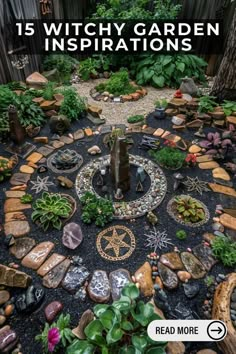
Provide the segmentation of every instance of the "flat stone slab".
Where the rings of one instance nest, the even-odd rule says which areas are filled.
[[[47,257],[48,255],[54,247],[54,243],[50,242],[43,242],[39,244],[28,254],[28,255],[24,257],[22,261],[22,265],[28,268],[30,268],[36,270],[40,267]]]
[[[232,230],[236,230],[236,218],[232,216],[225,213],[221,215],[220,216],[220,223],[227,228],[231,229]]]
[[[84,138],[84,131],[81,129],[80,129],[73,133],[74,140],[79,140]]]
[[[108,301],[110,297],[110,294],[111,290],[109,280],[106,272],[102,270],[95,270],[92,276],[92,278],[89,284],[87,289],[90,297],[91,299],[92,300],[98,303],[103,303]]]
[[[158,262],[158,268],[159,274],[165,287],[170,290],[175,289],[178,285],[178,278],[176,274],[170,269],[166,266],[160,262]]]
[[[12,234],[15,237],[19,237],[27,235],[30,231],[30,227],[28,221],[12,221],[4,224],[4,231],[6,235]]]
[[[32,154],[27,157],[26,161],[27,161],[31,162],[35,164],[39,161],[40,161],[43,156],[41,153],[37,152],[33,152]]]
[[[189,152],[190,153],[194,153],[192,154],[198,153],[203,149],[197,145],[193,145],[191,146],[190,146],[188,150]]]
[[[233,188],[225,186],[219,185],[221,184],[210,183],[208,184],[210,188],[211,188],[213,192],[220,193],[224,194],[229,195],[236,198],[236,192]]]
[[[212,156],[210,155],[201,155],[203,156],[198,156],[196,160],[198,163],[209,162],[213,160]]]
[[[36,243],[34,239],[27,237],[22,237],[20,238],[15,240],[15,241],[14,245],[10,247],[10,253],[14,255],[17,259],[21,259],[27,255],[35,245]]]
[[[220,167],[217,167],[219,168],[216,168],[212,171],[213,177],[214,178],[218,179],[222,179],[226,181],[230,181],[231,180],[230,176],[226,170]]]
[[[0,290],[0,306],[6,303],[10,298],[10,293],[8,291],[4,290]]]
[[[130,282],[132,282],[130,274],[128,270],[120,268],[114,271],[109,274],[109,279],[111,287],[111,292],[113,301],[115,301],[119,299],[121,295],[121,292],[124,286]]]
[[[45,275],[43,279],[43,286],[47,287],[48,288],[56,288],[59,286],[63,279],[71,263],[69,259],[66,259],[60,263]]]
[[[52,153],[55,149],[54,147],[49,145],[45,145],[45,146],[40,147],[38,150],[39,153],[45,157],[46,157]]]
[[[20,166],[20,172],[28,174],[30,174],[34,173],[34,168],[27,165],[24,165]]]
[[[4,204],[4,213],[8,213],[13,212],[20,211],[24,210],[29,209],[31,208],[31,204],[25,204],[21,203],[20,199],[14,198],[9,198],[11,199],[7,199]]]
[[[88,277],[89,277],[90,273],[86,267],[82,265],[80,266],[70,266],[70,267],[63,281],[62,282],[62,287],[69,292],[73,294],[75,294],[78,289],[84,284]]]
[[[74,140],[71,138],[67,136],[61,136],[60,139],[60,141],[64,143],[65,144],[69,145],[69,144],[73,143]]]
[[[204,170],[205,169],[214,169],[220,167],[218,163],[215,161],[211,161],[207,162],[202,162],[198,164],[199,168]]]
[[[12,268],[8,267],[4,265],[0,264],[0,285],[6,285],[4,286],[14,287],[27,288],[30,284],[32,279],[29,275],[25,273]]]
[[[7,191],[5,192],[6,198],[20,198],[26,194],[24,191]]]
[[[58,149],[64,146],[66,144],[63,142],[58,140],[54,140],[56,141],[53,141],[51,145],[56,149]]]
[[[182,252],[181,254],[181,258],[184,265],[187,271],[191,274],[192,278],[197,279],[203,278],[204,277],[206,273],[205,269],[203,265],[192,253],[188,252]]]
[[[18,172],[20,173],[14,173],[11,178],[10,180],[10,184],[14,186],[18,186],[23,184],[27,184],[30,179],[31,174],[24,173]]]
[[[164,131],[162,128],[159,128],[155,130],[153,134],[154,136],[161,137],[163,135]]]
[[[135,279],[139,284],[140,286],[140,290],[144,295],[145,296],[152,296],[153,290],[152,271],[151,267],[149,262],[145,262],[135,273],[134,275]]]
[[[24,221],[22,220],[27,220],[27,219],[23,212],[13,212],[9,213],[6,213],[5,216],[5,222],[7,223],[13,221],[20,220]]]
[[[173,270],[182,270],[184,267],[182,262],[178,253],[174,252],[170,252],[172,253],[167,253],[162,255],[160,258],[160,262],[169,268]]]
[[[212,250],[210,247],[204,245],[204,244],[200,244],[196,246],[192,249],[193,253],[199,260],[203,265],[208,272],[217,262],[213,255]]]
[[[56,266],[60,263],[65,260],[66,257],[62,255],[55,253],[53,253],[41,266],[37,271],[37,274],[43,277],[44,276]]]

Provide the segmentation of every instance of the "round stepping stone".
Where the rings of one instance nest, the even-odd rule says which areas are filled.
[[[30,227],[28,221],[10,221],[12,222],[5,223],[4,226],[4,231],[6,235],[12,234],[15,237],[19,237],[27,235],[30,231]]]
[[[215,161],[211,161],[207,162],[198,163],[200,164],[198,165],[200,169],[214,169],[219,167],[219,164]]]
[[[199,279],[204,277],[206,273],[205,269],[201,262],[191,253],[187,252],[182,252],[181,254],[181,258],[184,265],[186,269],[191,275],[194,279]]]
[[[34,173],[34,169],[31,167],[27,165],[22,165],[20,168],[20,172],[25,173],[31,174]]]
[[[191,147],[190,145],[189,152],[190,153],[194,153],[192,154],[198,153],[202,150],[201,147],[200,147],[196,145],[192,145]]]
[[[213,177],[217,179],[221,179],[226,181],[230,181],[231,180],[230,176],[226,171],[226,170],[220,167],[219,167],[217,168],[216,168],[212,171]]]

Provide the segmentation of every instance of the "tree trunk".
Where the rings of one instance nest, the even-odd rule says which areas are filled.
[[[212,89],[211,95],[216,96],[219,101],[225,100],[236,100],[236,41],[236,9],[235,9],[230,31],[227,42],[225,53],[222,61]]]

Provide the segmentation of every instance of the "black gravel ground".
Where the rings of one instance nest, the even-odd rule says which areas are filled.
[[[153,250],[145,248],[145,235],[146,229],[149,225],[145,217],[137,218],[135,222],[125,221],[114,221],[112,225],[121,224],[130,228],[136,237],[136,248],[131,257],[123,261],[111,262],[104,259],[99,255],[96,249],[96,235],[102,230],[93,224],[88,226],[82,223],[80,217],[81,211],[75,189],[66,190],[56,184],[57,175],[49,171],[39,176],[43,177],[49,175],[51,181],[55,181],[55,186],[48,187],[50,192],[64,192],[73,196],[77,201],[77,211],[71,220],[81,225],[84,236],[82,244],[74,251],[66,249],[61,242],[62,231],[56,231],[44,232],[30,221],[31,229],[30,236],[34,238],[37,243],[44,241],[51,241],[55,243],[55,252],[68,256],[78,255],[82,257],[85,265],[92,272],[97,269],[102,269],[108,272],[121,268],[127,268],[132,275],[144,262],[148,253]],[[45,323],[44,310],[45,305],[55,300],[61,301],[64,305],[64,312],[71,315],[72,326],[76,326],[83,311],[94,306],[93,302],[87,297],[84,303],[76,299],[64,290],[60,289],[45,289],[46,294],[44,302],[41,307],[31,315],[24,316],[13,313],[8,322],[17,333],[22,345],[22,353],[27,354],[38,354],[42,353],[41,345],[34,340],[35,335],[40,333]],[[159,219],[158,230],[166,230],[173,243],[182,251],[193,247],[201,242],[203,233],[207,231],[211,232],[211,219],[204,226],[194,229],[177,224],[166,212],[167,203],[175,194],[182,194],[184,190],[173,191],[173,171],[164,170],[168,184],[168,191],[164,200],[155,212]],[[197,281],[200,285],[200,292],[194,300],[188,300],[184,294],[182,284],[178,289],[168,293],[169,301],[173,309],[180,302],[198,312],[199,316],[203,319],[202,306],[207,290],[203,279]],[[101,136],[85,139],[64,147],[74,149],[84,157],[84,164],[97,157],[91,157],[86,150],[93,145],[100,145],[103,154],[109,154],[108,149],[103,145]],[[209,192],[201,196],[196,193],[191,193],[191,196],[198,198],[209,207],[211,218],[213,217],[216,204],[225,202],[225,197]],[[198,176],[201,180],[213,182],[211,170],[201,170],[197,167],[189,169],[182,169],[180,172],[189,176]],[[211,348],[220,353],[215,344],[198,342],[200,343],[186,343],[186,354],[193,354],[202,348]],[[3,243],[3,231],[0,240],[0,262],[7,265],[11,262],[20,263],[10,255]],[[147,157],[147,151],[138,148],[138,143],[141,142],[142,134],[133,134],[134,144],[129,153]],[[170,119],[158,121],[149,116],[147,123],[151,126],[171,130],[171,124]],[[4,221],[3,207],[5,198],[4,191],[10,188],[9,182],[3,182],[1,186],[0,205],[1,225]],[[33,271],[21,266],[20,270],[24,271],[32,276],[34,285],[41,285],[43,280]],[[233,270],[224,268],[219,262],[208,275],[226,274]],[[84,127],[91,126],[90,122],[86,118],[75,123],[71,131]],[[188,236],[185,241],[178,240],[175,235],[178,229],[186,229]],[[192,140],[194,131],[187,131],[182,134],[185,139]],[[51,136],[47,126],[41,131],[40,136]],[[11,289],[12,296],[20,294],[23,290]],[[0,145],[0,155],[9,156],[4,151],[4,144]],[[75,181],[78,171],[66,176]],[[161,251],[161,254],[173,250],[173,245]],[[26,213],[29,221],[32,211],[27,209]],[[33,173],[31,180],[35,181],[38,173]],[[21,160],[15,171],[18,171],[20,166],[25,161]],[[135,195],[130,194],[128,198],[133,199]],[[33,194],[30,190],[30,182],[27,192]],[[39,195],[34,195],[34,201]]]

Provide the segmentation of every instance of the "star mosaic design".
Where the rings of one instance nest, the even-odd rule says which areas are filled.
[[[115,225],[117,226],[110,227],[104,230],[98,234],[96,245],[99,253],[103,258],[113,261],[122,260],[128,258],[132,254],[134,250],[136,245],[135,238],[131,230],[121,225]],[[126,249],[125,254],[121,249]]]
[[[34,183],[34,181],[29,181],[33,184],[33,188],[32,186],[31,190],[35,190],[36,195],[42,191],[48,191],[48,187],[55,184],[52,182],[48,181],[49,177],[49,176],[42,178],[41,179],[38,175],[37,177],[37,179]]]
[[[185,187],[186,187],[188,192],[196,191],[197,192],[201,195],[204,193],[202,192],[207,192],[211,189],[208,188],[208,183],[200,180],[199,179],[198,177],[192,178],[188,176],[187,175],[187,180],[184,182],[183,183]]]
[[[152,229],[149,234],[144,234],[147,238],[146,248],[147,247],[148,247],[152,248],[154,252],[156,252],[158,247],[161,251],[162,248],[166,248],[169,245],[173,245],[173,244],[169,238],[166,236],[168,236],[166,230],[162,231],[162,232],[153,227],[153,231]]]

